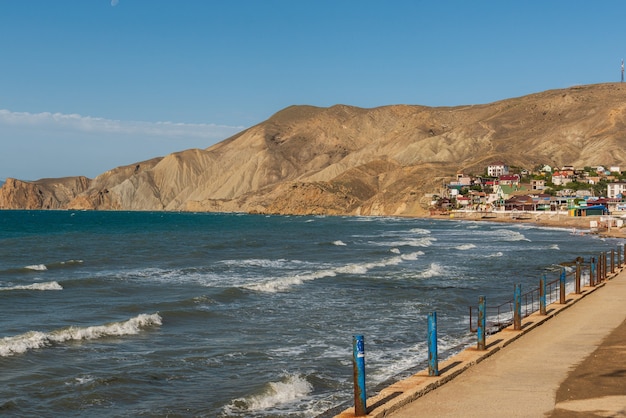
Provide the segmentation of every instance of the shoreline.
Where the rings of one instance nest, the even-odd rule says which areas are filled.
[[[604,237],[617,238],[626,238],[626,223],[624,227],[608,227],[602,219],[607,217],[598,215],[579,217],[574,217],[567,214],[550,212],[520,213],[515,219],[510,212],[493,212],[489,213],[481,212],[452,212],[447,215],[430,215],[426,219],[449,220],[465,220],[483,222],[493,222],[523,224],[531,224],[544,227],[552,227],[566,229],[572,229],[573,232],[585,234],[596,234]],[[590,224],[593,220],[599,225],[595,228],[591,228]]]

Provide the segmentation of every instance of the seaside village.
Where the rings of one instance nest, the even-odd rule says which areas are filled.
[[[487,218],[505,217],[513,219],[532,219],[544,215],[565,215],[574,217],[597,216],[598,226],[613,226],[621,228],[626,217],[626,174],[622,174],[620,167],[605,167],[601,166],[577,168],[572,166],[556,167],[542,165],[532,170],[516,167],[509,167],[505,162],[494,162],[487,166],[483,175],[467,175],[459,172],[455,179],[442,187],[439,193],[431,195],[430,215],[445,215],[461,217],[471,214],[475,217]]]

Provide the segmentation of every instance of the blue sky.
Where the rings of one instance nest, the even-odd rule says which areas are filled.
[[[339,103],[363,107],[403,104],[442,106],[485,103],[547,90],[577,85],[620,81],[620,60],[626,57],[626,1],[605,1],[495,1],[243,0],[214,1],[206,0],[0,0],[0,180],[10,177],[31,180],[47,177],[85,175],[92,178],[109,169],[190,148],[205,148],[265,119],[285,107],[296,104],[327,106]]]

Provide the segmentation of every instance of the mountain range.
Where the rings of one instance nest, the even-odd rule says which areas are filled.
[[[436,193],[459,172],[481,174],[490,163],[500,161],[514,167],[533,168],[541,164],[559,166],[626,166],[626,83],[606,83],[552,90],[485,104],[448,107],[431,107],[416,105],[392,105],[366,109],[342,104],[324,108],[302,105],[286,107],[266,120],[206,149],[190,149],[112,169],[92,179],[80,176],[29,181],[8,178],[0,190],[0,209],[59,209],[201,211],[292,214],[367,215],[394,215],[421,216],[426,214],[432,193]]]

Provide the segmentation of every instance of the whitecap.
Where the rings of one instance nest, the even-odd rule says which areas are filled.
[[[48,282],[36,283],[28,285],[21,285],[9,287],[0,287],[0,291],[26,290],[37,290],[41,291],[54,290],[63,290],[63,288],[57,281]]]
[[[26,269],[38,271],[44,271],[48,270],[45,264],[38,264],[36,265],[28,265],[24,267]]]
[[[511,242],[522,241],[526,241],[530,242],[530,239],[527,238],[520,232],[507,229],[498,229],[494,231],[494,232],[505,241]]]
[[[345,246],[348,245],[343,242],[344,241],[339,240],[337,240],[333,242],[333,245],[340,246]]]
[[[90,340],[114,336],[132,335],[137,334],[144,328],[162,325],[162,318],[157,314],[141,314],[124,322],[115,322],[104,325],[85,327],[72,327],[56,330],[48,333],[37,331],[30,331],[16,336],[0,338],[0,358],[23,353],[30,350],[42,348],[61,343],[72,341]]]
[[[476,246],[475,244],[463,244],[456,247],[454,247],[458,250],[464,251],[465,250],[469,250],[477,247]]]
[[[486,258],[497,257],[502,257],[503,255],[503,253],[501,252],[495,252],[497,253],[493,253],[485,256]]]
[[[437,263],[431,263],[429,267],[424,271],[419,274],[420,279],[421,278],[429,278],[443,275],[444,271],[444,267]]]
[[[267,383],[262,389],[261,393],[235,399],[228,404],[225,408],[225,412],[229,415],[236,413],[267,410],[281,405],[290,403],[309,395],[313,390],[313,386],[308,382],[304,376],[292,374],[284,376],[280,381]]]
[[[305,282],[327,277],[333,277],[339,274],[362,275],[374,268],[380,268],[399,264],[405,261],[416,260],[419,256],[425,254],[421,251],[394,256],[375,262],[357,263],[353,263],[333,268],[321,270],[311,273],[301,274],[283,277],[275,278],[263,282],[244,285],[243,287],[250,290],[274,293],[289,290],[292,286],[299,285]]]

